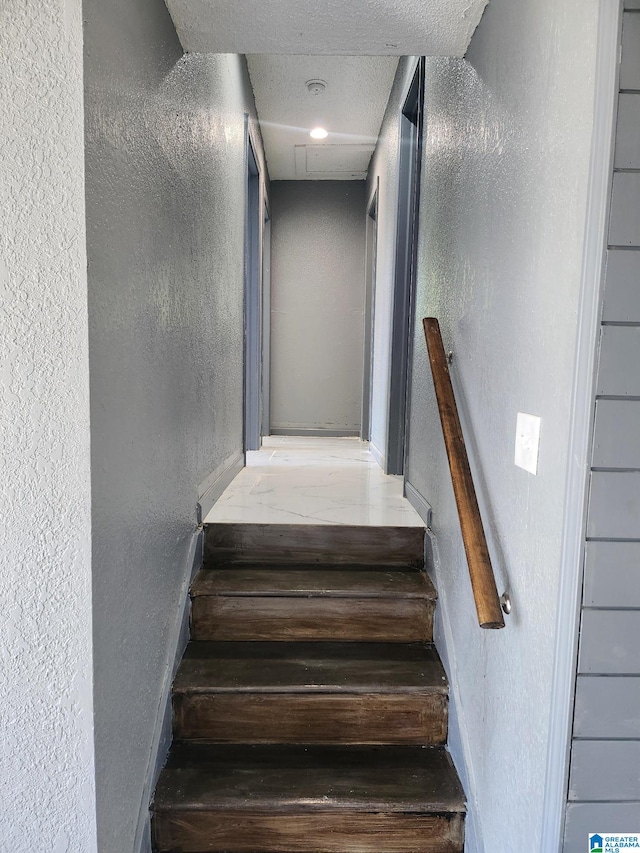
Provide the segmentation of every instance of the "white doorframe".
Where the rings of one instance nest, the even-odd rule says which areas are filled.
[[[568,784],[583,572],[582,560],[587,510],[589,458],[596,363],[596,352],[600,320],[601,288],[612,176],[622,4],[619,0],[600,0],[595,90],[595,103],[582,274],[582,294],[579,308],[577,341],[564,513],[565,520],[556,624],[556,639],[544,801],[541,852],[557,853],[562,849]]]

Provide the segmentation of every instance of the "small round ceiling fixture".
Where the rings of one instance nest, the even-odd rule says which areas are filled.
[[[306,87],[309,94],[316,96],[324,93],[327,87],[326,81],[319,79],[311,79],[306,82]]]
[[[314,139],[318,139],[318,140],[327,138],[328,134],[327,130],[321,127],[316,127],[311,130],[309,135]]]

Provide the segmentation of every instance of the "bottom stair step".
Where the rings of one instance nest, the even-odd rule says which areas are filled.
[[[463,846],[464,796],[448,755],[442,748],[411,747],[216,746],[177,743],[159,780],[153,807],[153,830],[155,850],[181,853],[333,853],[461,853]]]

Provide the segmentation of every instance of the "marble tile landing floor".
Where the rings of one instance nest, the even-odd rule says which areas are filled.
[[[262,450],[247,453],[246,467],[238,474],[205,518],[205,522],[372,525],[377,526],[424,526],[424,522],[402,494],[402,478],[384,474],[368,449],[368,443],[355,438],[336,438],[281,436],[271,436],[263,439]]]

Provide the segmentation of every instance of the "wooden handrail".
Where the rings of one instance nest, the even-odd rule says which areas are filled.
[[[494,629],[504,627],[504,621],[470,467],[438,321],[436,318],[423,318],[423,325],[452,480],[478,618],[480,627]]]

